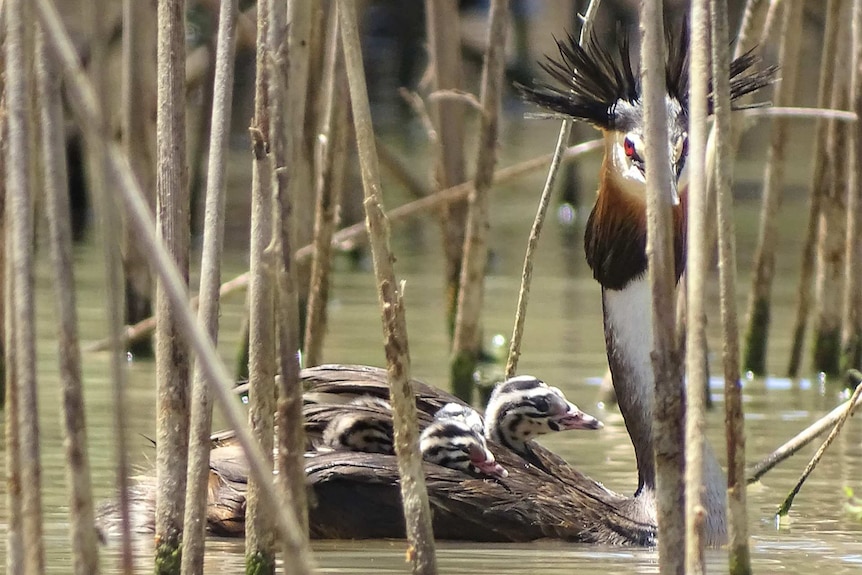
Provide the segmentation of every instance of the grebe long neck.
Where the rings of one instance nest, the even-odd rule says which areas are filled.
[[[600,193],[585,230],[585,247],[587,260],[602,288],[603,316],[608,359],[618,403],[634,448],[638,470],[638,487],[636,495],[652,501],[655,483],[652,424],[655,382],[650,355],[653,348],[652,311],[651,294],[646,269],[646,219],[645,190],[639,190],[629,182],[622,182],[607,153],[601,172]],[[707,510],[707,538],[713,543],[719,543],[725,538],[725,478],[712,450],[707,448],[705,458],[705,502]],[[680,194],[681,203],[674,207],[674,239],[677,280],[683,272],[685,257],[685,194]]]

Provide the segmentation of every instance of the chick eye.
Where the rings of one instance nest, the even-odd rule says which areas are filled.
[[[627,157],[631,158],[635,156],[635,146],[633,141],[629,138],[625,138],[624,143],[624,150]]]
[[[532,399],[534,407],[541,413],[546,413],[550,411],[550,406],[547,398],[539,396],[541,397],[535,397]]]

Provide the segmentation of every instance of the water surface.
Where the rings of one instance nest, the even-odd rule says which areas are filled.
[[[629,493],[635,488],[634,457],[619,412],[598,406],[598,381],[605,369],[599,290],[584,264],[580,227],[568,230],[551,221],[547,226],[536,265],[520,373],[532,373],[563,389],[572,400],[607,423],[602,432],[561,434],[544,442],[590,475],[616,490]],[[811,447],[773,471],[748,492],[754,568],[759,573],[808,573],[827,568],[831,575],[859,572],[862,567],[862,525],[845,516],[842,488],[847,485],[862,493],[862,448],[860,444],[861,421],[850,423],[798,496],[788,525],[777,529],[772,515],[815,449]],[[398,257],[396,272],[407,281],[406,297],[413,375],[444,387],[448,343],[444,328],[439,228],[426,217],[394,227],[393,243]],[[657,556],[653,549],[620,548],[541,541],[527,544],[438,543],[441,572],[474,574],[604,572],[657,573]],[[40,248],[37,282],[38,350],[46,542],[49,573],[67,573],[70,568],[67,509],[59,405],[54,300],[47,254]],[[487,341],[497,334],[510,335],[524,248],[541,182],[539,176],[497,190],[493,201],[491,237],[494,248],[486,288],[484,322]],[[777,378],[744,382],[749,461],[755,462],[839,402],[839,389],[812,377],[794,381]],[[325,359],[332,362],[383,365],[382,337],[372,274],[341,256],[336,263]],[[113,488],[113,439],[107,353],[85,353],[84,364],[90,453],[96,499],[110,498]],[[793,196],[785,202],[776,286],[776,308],[769,364],[772,373],[781,374],[787,360],[805,201]],[[406,573],[403,541],[324,541],[314,543],[316,559],[325,573]],[[131,358],[128,364],[130,413],[127,418],[132,461],[141,470],[149,469],[155,454],[147,437],[154,437],[154,367],[150,360]],[[92,242],[75,249],[82,339],[89,342],[104,336],[104,293],[98,244]],[[504,131],[501,166],[551,148],[555,125],[509,123]],[[230,204],[225,279],[246,269],[245,245],[243,185],[237,184]],[[740,270],[740,306],[744,304],[750,260],[756,238],[757,200],[739,200],[737,222]],[[239,540],[209,539],[207,572],[239,572],[243,564],[243,543]],[[235,294],[223,302],[220,352],[232,363],[242,320],[244,296]],[[722,382],[713,380],[716,410],[709,415],[710,437],[721,454]],[[720,350],[716,285],[709,287],[712,350]],[[148,536],[137,539],[137,573],[152,572]],[[115,573],[118,551],[110,546],[102,551],[103,573]],[[724,550],[709,551],[710,573],[727,570]],[[391,207],[407,199],[388,181],[385,200]],[[589,159],[582,178],[586,190],[592,189],[595,158]],[[760,158],[740,164],[739,172],[760,173]],[[239,152],[233,166],[240,166],[248,155]],[[713,371],[717,373],[721,358],[712,356]],[[5,481],[0,483],[0,497],[5,498]]]

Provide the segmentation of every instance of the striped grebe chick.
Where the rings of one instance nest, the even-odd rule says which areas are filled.
[[[489,401],[486,413],[486,437],[503,445],[522,455],[527,456],[531,453],[527,442],[537,436],[560,431],[577,429],[590,430],[602,429],[603,425],[598,419],[584,412],[567,400],[561,391],[532,376],[524,375],[514,377],[496,386]]]
[[[469,474],[484,475],[501,479],[507,477],[508,473],[496,460],[493,454],[488,448],[484,435],[484,427],[482,419],[476,411],[467,406],[455,403],[450,403],[443,406],[435,415],[434,421],[423,430],[420,437],[420,449],[425,460],[445,467],[461,470]]]
[[[322,435],[322,445],[333,450],[345,450],[371,453],[394,454],[391,405],[386,401],[380,398],[366,395],[358,397],[346,404],[345,409],[339,409],[326,426]]]

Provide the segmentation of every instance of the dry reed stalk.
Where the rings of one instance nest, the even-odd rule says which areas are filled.
[[[859,398],[862,397],[862,373],[855,370],[850,370],[848,376],[855,386],[855,390],[850,399],[845,403],[845,408],[839,417],[829,435],[811,459],[802,474],[800,478],[779,508],[777,512],[778,517],[785,517],[789,512],[795,497],[798,493],[804,483],[822,458],[828,448],[837,436],[848,418],[852,415],[856,408]]]
[[[448,202],[467,197],[473,188],[473,182],[466,182],[394,208],[388,212],[387,217],[392,222],[399,222],[434,209]],[[504,184],[546,167],[552,159],[553,154],[546,154],[497,170],[494,174],[493,184]],[[348,249],[368,240],[364,223],[358,223],[341,229],[333,235],[333,249]],[[597,139],[567,147],[562,160],[565,163],[588,153],[600,150],[603,144],[603,140]],[[155,326],[155,318],[148,318],[132,326],[127,326],[124,336],[124,342],[132,341],[146,337],[152,332]],[[222,284],[219,294],[223,297],[247,288],[250,275],[246,272]],[[295,256],[299,261],[312,257],[315,247],[312,243],[297,249]],[[91,344],[84,349],[89,352],[104,351],[108,344],[107,340],[101,340]],[[191,305],[197,305],[197,298],[191,298]]]
[[[811,292],[815,261],[815,248],[820,226],[820,219],[824,197],[827,193],[829,169],[828,146],[829,124],[827,120],[820,119],[817,123],[812,154],[814,162],[810,205],[803,250],[798,290],[798,296],[790,359],[787,372],[790,377],[795,377],[799,372],[811,303]],[[826,108],[832,100],[835,71],[835,57],[840,26],[842,0],[829,0],[826,10],[826,20],[824,33],[817,101],[820,108]]]
[[[347,161],[348,111],[349,105],[346,78],[339,39],[337,18],[334,10],[330,10],[330,24],[327,36],[328,43],[325,61],[324,87],[326,104],[322,115],[321,136],[317,158],[315,163],[317,170],[313,260],[311,268],[310,290],[306,315],[306,329],[304,339],[304,361],[306,366],[313,366],[322,363],[327,321],[327,309],[332,250],[332,239],[337,223],[337,216],[344,185],[344,175]]]
[[[120,571],[129,575],[133,569],[133,557],[130,521],[129,481],[130,471],[126,427],[127,410],[126,397],[126,385],[127,381],[125,347],[121,339],[124,301],[123,278],[124,271],[119,248],[120,236],[117,225],[118,213],[104,183],[107,171],[103,149],[99,142],[103,138],[112,138],[107,120],[103,120],[83,133],[92,168],[91,181],[94,203],[102,229],[103,253],[105,269],[106,295],[105,303],[108,332],[106,349],[110,352],[110,374],[112,382],[112,421],[114,438],[115,474],[115,485],[118,495],[118,508],[120,532]],[[93,38],[101,37],[102,19],[103,14],[90,4],[94,32]],[[124,66],[137,66],[140,62],[131,60],[124,52]],[[127,20],[132,17],[128,12],[129,6],[124,5],[123,17]],[[104,89],[93,96],[100,102]],[[123,91],[133,89],[124,84]],[[128,94],[124,92],[124,98],[130,100]],[[97,42],[97,49],[104,44]]]
[[[425,0],[430,75],[428,90],[432,93],[442,90],[460,90],[462,86],[462,68],[460,22],[457,0]],[[461,102],[449,100],[431,100],[429,108],[438,138],[434,146],[435,163],[433,181],[435,190],[450,188],[467,180],[464,155],[465,135],[464,106]],[[446,324],[450,338],[454,335],[461,272],[462,268],[468,207],[467,201],[459,200],[444,205],[439,212],[443,235],[443,244],[445,260]]]
[[[784,183],[786,142],[789,138],[789,119],[777,117],[772,126],[769,152],[764,178],[758,242],[754,260],[754,271],[749,296],[743,368],[760,376],[766,373],[767,348],[771,318],[771,295],[775,266],[775,250],[778,239],[777,215],[780,207]],[[795,96],[802,36],[803,10],[802,0],[790,0],[785,7],[778,61],[782,73],[775,89],[774,102],[779,106],[791,106]]]
[[[153,267],[164,284],[166,294],[175,308],[185,337],[190,342],[205,372],[205,376],[216,392],[216,397],[229,426],[235,430],[238,442],[248,459],[249,472],[260,484],[264,504],[269,506],[275,514],[277,535],[292,545],[301,546],[300,530],[295,518],[280,503],[280,499],[271,480],[271,468],[267,468],[265,456],[245,422],[245,415],[233,391],[234,383],[208,336],[196,320],[188,304],[185,284],[173,259],[155,233],[155,224],[143,194],[120,147],[97,130],[103,120],[96,102],[94,91],[80,66],[75,49],[51,0],[36,0],[38,15],[53,49],[62,63],[70,106],[78,123],[90,138],[105,150],[110,168],[116,175],[118,196],[114,196],[127,210]],[[311,557],[303,557],[297,568],[306,571],[313,570]]]
[[[286,103],[289,116],[286,120],[290,128],[287,145],[290,156],[289,192],[295,214],[292,222],[296,241],[291,245],[306,245],[313,242],[314,212],[316,202],[313,157],[313,152],[318,132],[316,108],[320,99],[319,69],[312,74],[310,70],[312,46],[318,46],[320,39],[312,39],[312,23],[317,20],[312,14],[322,0],[288,0],[287,5],[287,21],[290,27],[286,38],[289,57],[286,64],[288,81]],[[309,295],[311,266],[309,261],[293,259],[297,292],[303,316],[306,309]],[[320,56],[316,52],[315,59]]]
[[[847,123],[830,120],[826,152],[829,158],[826,187],[822,202],[817,247],[815,284],[814,337],[812,353],[812,365],[815,371],[834,376],[839,374],[843,294],[844,282],[848,184],[849,140],[851,126]],[[835,74],[831,106],[836,109],[846,109],[849,105],[850,49],[849,40],[850,24],[846,17],[850,2],[843,1],[838,51],[834,58],[838,62],[845,62],[843,70]],[[853,268],[859,263],[853,262]]]
[[[294,161],[299,155],[292,146],[304,144],[301,138],[290,137],[301,129],[304,114],[304,103],[292,92],[306,90],[305,83],[295,83],[289,73],[290,63],[294,55],[290,50],[303,40],[290,37],[301,30],[301,26],[288,25],[288,12],[292,11],[292,22],[310,18],[310,13],[298,17],[297,12],[309,8],[309,4],[286,6],[282,0],[270,0],[269,13],[268,44],[269,48],[268,71],[270,134],[270,157],[274,172],[273,195],[275,210],[272,241],[274,248],[277,309],[278,358],[281,375],[277,409],[278,449],[278,481],[284,503],[298,520],[303,536],[303,545],[298,549],[283,545],[285,574],[295,573],[292,566],[300,563],[296,552],[310,556],[304,460],[305,446],[302,407],[303,388],[300,379],[300,316],[296,269],[292,247],[295,243],[296,223],[295,203],[303,198],[289,195],[297,190],[292,185]],[[290,107],[298,104],[303,106],[298,113]]]
[[[121,99],[120,106],[122,142],[142,189],[146,191],[151,208],[155,209],[156,140],[154,120],[156,113],[157,98],[156,91],[156,59],[157,17],[150,4],[138,0],[123,0],[123,13]],[[124,316],[127,324],[137,322],[152,315],[153,282],[150,269],[128,222],[124,222],[121,239],[125,289]],[[132,353],[151,355],[153,350],[150,341],[130,341]]]
[[[7,228],[6,221],[6,174],[5,159],[6,155],[5,144],[7,140],[6,125],[6,100],[5,77],[5,50],[0,48],[0,284],[5,290],[6,280],[6,232]],[[0,410],[5,406],[6,386],[6,359],[7,339],[4,335],[0,340],[0,379],[3,383],[0,387]],[[0,297],[0,324],[5,330],[6,302],[4,297]],[[3,5],[3,0],[0,0],[0,28],[5,38],[5,16],[6,12]]]
[[[44,573],[45,561],[42,521],[41,474],[35,353],[35,329],[33,262],[33,218],[31,190],[32,181],[31,164],[31,135],[36,128],[31,122],[29,83],[30,63],[34,60],[32,28],[33,22],[28,3],[17,0],[10,0],[6,6],[7,34],[5,43],[8,120],[8,141],[6,145],[6,156],[9,230],[11,237],[11,261],[14,284],[10,313],[14,314],[14,333],[8,343],[15,348],[15,389],[17,405],[16,425],[19,442],[19,457],[23,554],[23,565],[27,573]]]
[[[99,572],[97,535],[95,527],[82,383],[81,357],[78,342],[77,313],[73,270],[72,241],[65,150],[65,132],[59,78],[40,33],[37,42],[37,64],[44,184],[51,256],[55,275],[54,281],[58,308],[58,349],[62,395],[62,409],[69,488],[70,531],[73,571],[79,575],[95,575]]]
[[[393,257],[389,244],[389,224],[380,201],[380,177],[363,66],[355,3],[350,0],[341,0],[337,5],[344,56],[354,120],[355,133],[365,197],[366,223],[371,244],[379,301],[381,308],[390,395],[393,409],[395,449],[397,456],[407,536],[410,546],[408,553],[413,573],[419,575],[432,575],[437,573],[431,516],[418,442],[417,416],[414,395],[410,379],[410,362],[403,297],[403,285],[397,285],[393,265]]]
[[[208,167],[199,299],[198,319],[214,343],[218,337],[219,292],[221,272],[221,257],[224,234],[225,204],[230,117],[233,95],[237,0],[222,0],[218,20],[217,45]],[[189,462],[186,491],[186,503],[183,532],[183,552],[181,568],[183,575],[202,574],[207,523],[207,505],[212,419],[212,392],[199,362],[195,367],[192,387],[189,446]]]
[[[838,406],[776,449],[752,468],[746,481],[750,484],[755,482],[777,465],[790,457],[806,446],[815,439],[831,429],[849,406],[849,399]],[[862,401],[857,397],[853,410],[862,405]],[[848,377],[849,381],[853,382],[852,377]]]
[[[515,320],[504,377],[508,379],[515,375],[520,354],[521,341],[522,341],[533,268],[533,259],[543,225],[561,161],[572,131],[573,123],[572,119],[563,119],[537,210],[528,240],[523,267]],[[602,0],[590,0],[582,19],[583,23],[580,32],[579,43],[583,46],[590,34],[594,17],[598,10]]]
[[[685,572],[692,575],[705,573],[705,511],[703,482],[704,470],[706,398],[708,394],[708,379],[706,350],[705,293],[707,278],[707,264],[710,254],[707,245],[707,185],[705,153],[709,131],[707,124],[709,87],[710,83],[709,0],[697,0],[692,3],[690,18],[690,40],[689,151],[688,158],[689,182],[687,196],[687,252],[684,311],[685,317],[685,362],[688,379],[687,405],[685,417]]]
[[[655,379],[655,400],[654,413],[657,516],[659,531],[659,565],[661,573],[683,573],[684,554],[679,553],[685,537],[684,477],[684,412],[682,378],[682,364],[676,339],[675,310],[675,284],[672,211],[672,192],[675,188],[669,155],[667,124],[663,12],[661,0],[645,0],[641,6],[641,68],[645,121],[645,140],[650,163],[646,175],[647,201],[647,248],[649,281],[652,294],[652,326],[654,342],[652,362]]]
[[[482,73],[480,97],[482,108],[479,131],[476,168],[473,180],[473,188],[468,199],[469,205],[465,232],[464,251],[459,282],[458,301],[450,367],[450,379],[453,393],[469,404],[473,396],[473,377],[481,345],[481,314],[483,305],[485,276],[487,263],[490,195],[497,155],[500,104],[503,80],[505,75],[505,46],[509,15],[508,1],[502,0],[492,0],[490,11],[487,49]]]
[[[710,20],[711,24],[714,127],[716,150],[715,172],[719,261],[719,283],[722,326],[726,437],[728,464],[727,500],[728,504],[728,544],[731,575],[741,575],[751,572],[748,536],[745,477],[745,435],[739,357],[739,334],[735,296],[736,280],[735,235],[733,220],[733,201],[731,188],[733,173],[732,146],[733,134],[730,93],[730,56],[726,41],[729,37],[726,0],[710,0]]]
[[[250,385],[248,422],[265,457],[269,475],[263,480],[272,484],[274,434],[274,414],[276,406],[275,310],[274,303],[272,254],[266,252],[272,237],[272,166],[266,152],[271,144],[271,134],[267,84],[269,77],[267,33],[269,24],[269,2],[260,2],[258,7],[256,75],[255,84],[255,111],[250,130],[252,143],[253,167],[251,198],[251,219],[249,300],[249,381]],[[249,480],[247,498],[245,555],[247,573],[275,573],[276,542],[272,527],[272,510],[260,497],[262,486],[257,479]]]
[[[849,160],[849,168],[845,257],[844,298],[842,306],[842,322],[840,361],[841,371],[845,372],[851,368],[859,368],[862,361],[862,282],[856,267],[862,259],[862,241],[859,237],[859,230],[862,206],[862,201],[860,197],[862,182],[862,122],[857,122],[848,136],[851,141]],[[860,78],[859,67],[862,63],[862,1],[854,0],[852,6],[851,29],[851,46],[850,103],[858,116],[862,116],[862,82]]]
[[[24,572],[21,482],[20,433],[18,422],[19,402],[15,373],[15,347],[13,343],[15,331],[13,308],[14,275],[12,267],[12,243],[8,233],[11,228],[11,216],[6,208],[6,197],[5,192],[3,196],[4,212],[4,287],[3,294],[4,308],[9,311],[4,314],[4,339],[6,343],[3,352],[6,369],[4,375],[5,405],[4,423],[5,443],[6,495],[6,572],[15,574]],[[5,107],[6,87],[4,85],[4,106],[2,122],[2,138],[0,144],[3,148],[4,166],[9,153],[7,119]],[[7,186],[9,174],[4,171],[4,193]]]
[[[155,569],[158,574],[180,573],[181,559],[181,543],[186,485],[189,430],[189,376],[190,360],[186,340],[182,337],[176,310],[165,293],[164,282],[158,281],[156,292],[156,359],[157,405],[156,454],[157,493],[155,521]],[[185,0],[165,0],[158,3],[158,80],[156,214],[158,232],[180,271],[184,284],[188,285],[189,249],[189,217],[188,172],[186,152],[185,74]]]

